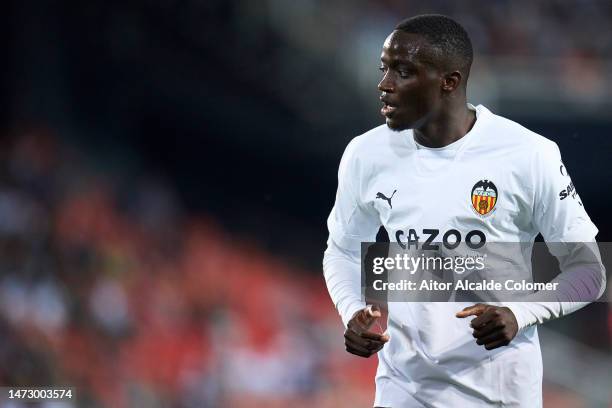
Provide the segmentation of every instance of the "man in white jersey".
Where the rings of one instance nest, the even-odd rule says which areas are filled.
[[[589,218],[562,163],[557,144],[489,111],[484,105],[472,106],[466,102],[466,86],[473,55],[471,43],[466,31],[452,19],[438,15],[422,15],[401,22],[384,42],[381,59],[382,79],[378,86],[386,123],[352,140],[345,151],[339,167],[339,184],[335,204],[328,219],[329,237],[324,257],[324,272],[328,289],[345,326],[345,345],[348,352],[366,358],[378,352],[375,407],[538,407],[542,405],[542,362],[536,324],[567,314],[600,297],[605,286],[605,271],[596,256],[575,268],[578,250],[568,243],[593,242],[598,231]],[[452,234],[460,239],[531,243],[540,232],[560,263],[562,281],[571,301],[494,304],[389,302],[387,330],[383,335],[369,329],[381,313],[376,307],[366,305],[361,295],[360,243],[373,241],[381,224],[397,244],[437,234],[439,238]],[[583,291],[573,298],[572,291]]]

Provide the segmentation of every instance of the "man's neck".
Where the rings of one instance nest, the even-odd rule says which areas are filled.
[[[467,104],[463,104],[462,108],[458,109],[448,110],[442,113],[437,117],[431,120],[426,124],[419,128],[414,128],[414,136],[416,141],[425,147],[438,148],[447,146],[458,140],[467,134],[472,128],[476,120],[476,116],[474,111],[467,108]]]

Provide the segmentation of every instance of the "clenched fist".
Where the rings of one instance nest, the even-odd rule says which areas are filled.
[[[344,335],[346,350],[350,353],[367,358],[381,350],[385,343],[389,341],[389,336],[386,334],[380,334],[369,330],[372,326],[382,315],[379,308],[374,305],[370,305],[365,308],[357,311],[348,323],[347,328]]]
[[[463,318],[470,316],[478,316],[471,321],[471,326],[474,330],[473,335],[477,340],[477,345],[484,345],[487,350],[491,350],[499,347],[508,345],[516,335],[518,331],[518,324],[516,318],[513,313],[509,308],[483,304],[477,304],[466,308],[456,314],[456,317]]]

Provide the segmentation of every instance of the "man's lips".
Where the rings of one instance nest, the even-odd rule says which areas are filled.
[[[381,109],[381,114],[386,117],[389,117],[393,115],[397,108],[397,106],[386,104],[388,103],[384,103],[383,107]]]
[[[380,98],[381,102],[383,103],[383,107],[381,109],[381,114],[386,117],[389,117],[393,115],[397,108],[397,105],[393,104],[386,95],[382,95]]]

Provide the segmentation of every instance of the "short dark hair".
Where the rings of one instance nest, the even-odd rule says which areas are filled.
[[[422,35],[437,52],[443,60],[444,68],[461,70],[467,77],[473,60],[473,50],[471,41],[467,32],[460,24],[451,18],[440,14],[425,14],[409,18],[399,23],[395,28],[395,30]]]

